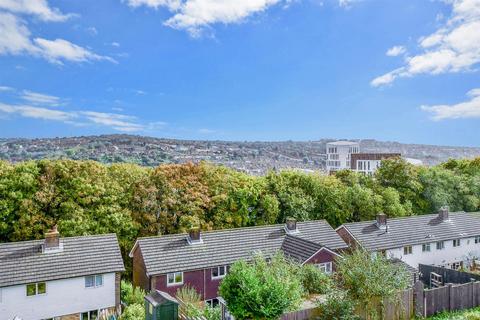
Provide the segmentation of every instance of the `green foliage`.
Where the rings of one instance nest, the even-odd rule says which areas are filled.
[[[339,320],[360,320],[360,317],[355,315],[355,303],[349,299],[348,295],[344,292],[339,290],[333,290],[329,292],[329,293],[325,301],[317,303],[319,309],[321,313],[322,319]]]
[[[179,312],[188,318],[193,318],[200,317],[203,313],[203,304],[201,296],[196,289],[188,285],[186,285],[176,291],[176,297],[180,303],[179,308]]]
[[[395,302],[399,292],[406,289],[409,284],[409,273],[403,265],[394,264],[379,254],[374,255],[364,250],[359,249],[337,260],[337,265],[336,274],[340,285],[348,294],[350,298],[367,311],[372,318],[376,319],[377,308],[387,301]]]
[[[142,304],[133,304],[126,307],[119,319],[122,320],[145,320],[145,312],[144,305]]]
[[[206,305],[203,312],[203,316],[207,319],[205,320],[221,320],[221,315],[222,317],[221,311],[221,307],[217,305],[218,306],[213,307]]]
[[[428,320],[480,320],[480,307],[479,307],[471,309],[459,311],[449,312],[445,312],[426,318]]]
[[[320,270],[314,265],[310,264],[306,264],[301,267],[300,272],[300,276],[303,287],[307,294],[325,294],[331,290],[334,286],[332,278],[328,275]]]
[[[143,289],[139,288],[134,288],[131,282],[122,279],[121,284],[121,301],[127,305],[129,305],[138,304],[143,305],[146,293]]]
[[[237,319],[276,319],[285,312],[297,309],[303,293],[303,289],[300,281],[297,276],[298,272],[297,267],[285,259],[282,255],[278,254],[267,262],[265,258],[260,255],[256,255],[251,263],[243,261],[239,261],[233,264],[229,272],[220,285],[220,294],[225,300],[228,306],[230,313]]]

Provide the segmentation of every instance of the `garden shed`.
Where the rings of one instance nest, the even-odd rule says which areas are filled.
[[[145,310],[146,320],[178,320],[178,301],[167,293],[157,290],[156,290],[145,296]]]

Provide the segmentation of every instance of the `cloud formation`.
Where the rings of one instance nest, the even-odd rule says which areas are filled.
[[[61,103],[61,99],[58,97],[50,95],[34,92],[28,90],[24,90],[21,97],[22,99],[34,104],[48,105],[53,106],[59,106]]]
[[[403,46],[395,46],[391,48],[386,52],[387,57],[388,56],[398,56],[406,52],[406,48]]]
[[[410,77],[421,74],[434,74],[451,73],[469,71],[480,62],[480,0],[452,0],[452,13],[450,18],[437,30],[433,33],[418,40],[419,53],[410,57],[406,57],[403,66],[378,77],[371,81],[371,86],[380,86],[392,83],[398,78],[405,77]]]
[[[447,119],[472,118],[480,118],[480,88],[476,88],[469,91],[466,95],[470,97],[470,100],[463,102],[451,105],[443,105],[425,106],[421,106],[421,109],[425,111],[433,114],[432,119],[437,121]]]
[[[111,57],[99,55],[86,48],[82,47],[64,39],[59,39],[51,40],[38,37],[33,37],[26,21],[19,15],[26,15],[33,16],[42,21],[49,22],[63,22],[73,16],[72,14],[64,15],[58,9],[50,8],[45,0],[0,0],[0,55],[16,55],[25,54],[43,58],[52,63],[61,64],[66,61],[75,62],[82,62],[103,60],[115,62]]]

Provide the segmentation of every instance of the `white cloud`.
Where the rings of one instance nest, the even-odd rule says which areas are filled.
[[[26,90],[24,90],[21,97],[23,99],[34,104],[38,104],[54,106],[59,106],[61,103],[61,99],[58,97],[50,95],[43,94]]]
[[[95,36],[98,34],[98,30],[94,27],[90,27],[86,28],[86,30],[90,35]]]
[[[172,12],[173,16],[166,20],[164,24],[175,29],[184,30],[188,31],[190,35],[196,37],[200,35],[213,24],[221,23],[225,24],[240,23],[253,14],[260,13],[272,6],[281,3],[285,5],[291,3],[291,0],[244,0],[240,1],[234,0],[227,1],[209,0],[127,0],[128,4],[133,7],[145,6],[157,9],[161,7],[165,8]]]
[[[7,86],[0,86],[0,92],[11,91],[15,90],[14,89],[14,88]]]
[[[111,46],[116,47],[120,47],[120,44],[117,42],[113,42],[112,41]]]
[[[44,21],[50,21],[61,22],[66,20],[73,16],[72,14],[63,14],[56,8],[50,8],[46,0],[0,0],[0,9],[6,10],[18,14],[24,14],[33,15]]]
[[[50,40],[39,37],[32,39],[30,30],[28,29],[27,24],[23,19],[13,14],[0,11],[0,55],[16,55],[25,54],[43,58],[53,63],[61,64],[65,61],[78,62],[82,62],[100,60],[115,62],[115,60],[109,57],[99,55],[85,48],[63,39]],[[4,6],[10,2],[0,0]]]
[[[476,88],[468,92],[467,94],[471,99],[467,101],[456,104],[451,105],[447,105],[421,106],[421,109],[425,111],[433,114],[432,118],[437,121],[447,119],[472,118],[480,118],[480,88]]]
[[[11,105],[0,103],[0,111],[9,114],[18,114],[24,117],[48,120],[63,121],[69,121],[75,118],[76,116],[75,114],[62,111],[39,107],[24,105]]]
[[[438,30],[433,33],[418,40],[420,52],[410,57],[406,57],[404,66],[372,80],[371,85],[374,86],[384,85],[391,82],[400,77],[409,77],[421,74],[437,74],[469,71],[480,62],[480,0],[453,0],[450,2],[453,8],[451,16]]]
[[[197,131],[201,134],[210,134],[215,133],[215,131],[207,128],[202,128]]]
[[[110,113],[106,113],[91,111],[83,111],[79,113],[84,115],[87,119],[94,123],[107,126],[112,128],[118,131],[125,132],[133,132],[142,131],[146,128],[144,125],[134,122],[136,119],[135,117],[118,114]]]
[[[386,52],[387,57],[388,56],[397,56],[402,54],[406,52],[406,48],[403,46],[395,46],[391,48]]]

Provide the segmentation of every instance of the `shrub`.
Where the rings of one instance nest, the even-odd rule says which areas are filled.
[[[326,294],[333,286],[333,281],[331,277],[317,268],[315,265],[309,264],[303,265],[300,271],[300,275],[303,287],[308,294]]]
[[[146,294],[146,292],[142,289],[138,287],[134,288],[132,284],[133,283],[127,282],[129,281],[122,280],[121,283],[121,301],[127,305],[138,304],[143,305],[144,303],[144,298]]]
[[[220,306],[212,307],[208,305],[204,307],[203,316],[208,320],[221,320],[221,310]]]
[[[195,288],[188,285],[186,285],[176,291],[176,297],[180,303],[179,308],[179,312],[185,316],[189,318],[195,318],[201,316],[203,312],[202,313],[203,307],[203,303],[200,295]]]
[[[346,293],[336,290],[334,290],[328,295],[326,301],[318,304],[318,308],[319,308],[323,319],[338,320],[352,320],[361,319],[354,314],[354,307],[355,305],[353,301],[349,299]]]
[[[143,304],[139,304],[135,303],[130,305],[126,307],[123,313],[120,317],[119,319],[122,320],[145,320],[145,310]]]

